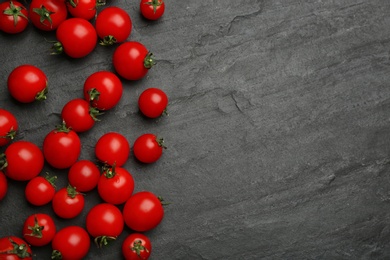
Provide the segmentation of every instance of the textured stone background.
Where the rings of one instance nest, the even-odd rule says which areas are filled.
[[[117,131],[125,135],[131,144],[143,132],[154,132],[165,138],[168,147],[160,161],[152,165],[141,165],[131,155],[125,167],[134,175],[137,190],[150,190],[171,202],[161,225],[147,234],[153,242],[153,259],[390,259],[390,254],[390,82],[390,2],[386,0],[254,0],[196,1],[166,0],[167,10],[160,22],[149,22],[141,18],[138,12],[138,1],[123,1],[111,0],[108,4],[126,8],[133,21],[133,31],[129,39],[143,42],[159,61],[143,80],[136,82],[123,81],[125,90],[120,105],[104,115],[91,131],[80,135],[83,145],[81,159],[94,159],[93,147],[100,136],[109,131]],[[30,26],[23,34],[13,36],[0,34],[0,106],[15,113],[20,123],[19,139],[31,140],[41,147],[45,135],[59,123],[61,109],[68,100],[82,96],[82,86],[88,75],[99,70],[113,70],[111,59],[114,48],[97,47],[88,57],[76,60],[61,56],[49,56],[49,40],[55,40],[54,34],[41,32]],[[6,79],[13,68],[24,63],[34,64],[44,70],[49,79],[49,97],[42,103],[22,105],[11,99],[6,88]],[[23,191],[25,183],[10,182],[9,194],[0,204],[0,235],[21,235],[22,222],[30,214],[41,211],[52,214],[51,205],[37,209],[25,203]],[[136,103],[139,94],[147,87],[161,87],[170,97],[169,116],[156,120],[147,120],[139,114]],[[92,246],[88,259],[121,259],[120,245],[123,238],[132,231],[126,229],[117,242],[102,250]],[[81,215],[73,220],[56,219],[58,229],[75,223],[83,226],[87,210],[99,201],[96,192],[86,194],[88,205]],[[59,186],[65,186],[67,171],[58,171],[46,166],[44,170],[59,175]],[[35,250],[36,259],[48,259],[51,250],[49,246]]]

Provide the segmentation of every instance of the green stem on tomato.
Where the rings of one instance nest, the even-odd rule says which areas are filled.
[[[152,56],[154,54],[150,52],[146,55],[146,56],[144,60],[144,67],[148,69],[152,68],[152,65],[153,67],[156,63]]]
[[[95,244],[100,248],[107,246],[110,242],[115,240],[117,239],[116,237],[108,236],[99,236],[94,239]]]
[[[35,100],[40,101],[46,100],[47,98],[48,89],[46,86],[42,91],[38,92],[35,97]]]
[[[5,153],[1,153],[3,154],[0,154],[0,171],[4,169],[8,166],[8,164]]]

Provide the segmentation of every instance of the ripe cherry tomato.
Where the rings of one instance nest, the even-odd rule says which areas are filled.
[[[49,215],[43,213],[34,214],[29,216],[25,221],[23,227],[23,236],[26,241],[31,245],[36,246],[43,246],[49,244],[52,240],[56,232],[56,228],[55,224],[53,220]]]
[[[66,1],[67,7],[67,9],[71,16],[84,19],[86,20],[90,20],[95,17],[96,13],[96,8],[97,4],[96,0],[68,0],[70,1]]]
[[[128,80],[139,80],[143,78],[152,67],[155,63],[152,57],[152,53],[148,52],[148,51],[144,45],[138,42],[132,41],[128,41],[130,42],[125,42],[118,46],[114,52],[113,57],[113,64],[116,72],[122,77]]]
[[[122,166],[127,160],[129,156],[130,150],[130,146],[126,138],[122,134],[115,132],[110,132],[101,136],[97,142],[95,146],[95,154],[99,161],[108,165],[113,166],[114,165],[118,167]]]
[[[163,139],[161,138],[157,138],[157,136],[153,134],[148,133],[142,135],[138,137],[134,143],[133,148],[133,152],[135,157],[140,161],[144,163],[152,163],[156,161],[161,157],[163,149],[166,148],[163,144]]]
[[[63,120],[67,126],[76,132],[84,132],[90,130],[94,125],[97,120],[98,122],[97,116],[101,114],[97,109],[90,106],[86,100],[79,98],[74,99],[66,103],[62,110],[61,115]]]
[[[9,140],[13,140],[18,130],[18,124],[17,120],[14,115],[10,112],[4,109],[0,109],[0,146],[8,145],[7,144],[11,141]]]
[[[134,180],[131,174],[126,169],[118,167],[113,167],[106,169],[100,177],[98,184],[98,192],[100,196],[105,202],[117,205],[125,203],[129,199],[133,192],[134,188]]]
[[[40,101],[46,99],[48,79],[43,71],[37,67],[29,64],[25,64],[17,67],[9,74],[7,82],[8,89],[12,97],[20,102],[25,103],[30,103],[36,100]]]
[[[128,13],[123,9],[119,7],[113,6],[104,8],[101,12],[99,12],[96,19],[95,26],[97,33],[100,39],[103,39],[100,43],[102,45],[114,45],[112,44],[123,42],[130,36],[132,28],[132,22],[130,17]]]
[[[55,194],[55,187],[54,183],[57,177],[56,176],[52,176],[52,177],[47,175],[46,177],[39,176],[35,177],[28,182],[25,189],[25,196],[27,201],[33,205],[37,206],[41,206],[45,205],[50,202],[53,198]]]
[[[123,214],[124,220],[127,226],[134,231],[143,232],[150,230],[154,228],[162,221],[164,214],[164,210],[160,199],[155,195],[151,192],[147,191],[142,191],[132,195],[125,204],[123,210]]]
[[[8,186],[7,179],[3,172],[1,170],[0,173],[0,201],[5,198],[6,194],[7,194]]]
[[[147,117],[152,118],[156,118],[160,116],[165,113],[166,113],[166,109],[168,104],[168,98],[164,91],[160,89],[156,88],[149,88],[145,90],[144,90],[139,97],[138,101],[138,105],[141,112]]]
[[[32,251],[29,245],[21,238],[14,236],[8,236],[4,237],[0,237],[0,259],[11,260],[32,260]]]
[[[65,21],[61,23],[56,32],[56,37],[58,42],[55,43],[53,47],[53,54],[58,54],[63,52],[69,56],[73,58],[81,58],[86,56],[92,52],[95,48],[97,41],[97,35],[95,29],[92,24],[88,21],[84,19],[80,18],[70,18]]]
[[[141,0],[140,5],[140,10],[142,15],[147,19],[152,20],[156,20],[160,18],[163,14],[165,10],[165,2],[162,0]]]
[[[87,192],[93,190],[97,185],[100,178],[100,172],[97,166],[92,162],[88,160],[81,160],[73,164],[69,170],[68,175],[69,184],[74,187],[81,192]]]
[[[150,256],[152,251],[152,247],[150,239],[145,235],[140,233],[132,233],[125,238],[122,244],[122,253],[125,259],[126,260],[147,260]]]
[[[116,106],[119,102],[122,96],[123,90],[122,82],[120,80],[114,73],[107,71],[99,71],[90,75],[85,81],[83,90],[85,100],[90,101],[92,106],[100,110],[108,110]]]
[[[70,185],[69,184],[67,188],[63,188],[57,191],[52,201],[52,206],[54,211],[56,215],[62,218],[67,219],[73,218],[77,216],[81,213],[83,209],[85,204],[85,200],[83,195],[77,191],[75,188]]]
[[[0,155],[0,170],[3,170],[7,177],[14,180],[19,181],[26,181],[30,180],[35,177],[40,173],[43,168],[44,164],[44,158],[42,152],[38,146],[33,143],[26,141],[18,141],[10,144],[6,149],[4,154]]]
[[[43,145],[43,153],[46,160],[52,167],[59,169],[63,169],[71,167],[78,159],[81,152],[81,142],[79,137],[76,132],[66,127],[64,123],[56,128],[58,129],[53,130],[47,134],[44,140]]]
[[[46,31],[53,31],[57,29],[61,23],[65,21],[68,14],[66,5],[64,1],[54,0],[32,0],[30,5],[29,12],[29,16],[32,23],[35,27],[41,30]]]
[[[56,233],[52,241],[52,248],[53,250],[51,259],[60,260],[79,260],[83,259],[87,255],[90,248],[90,238],[87,231],[83,228],[78,226],[67,226]]]
[[[86,228],[89,234],[94,238],[96,243],[100,247],[106,246],[111,240],[115,240],[122,232],[124,227],[124,222],[122,214],[120,210],[115,206],[111,204],[107,203],[101,203],[94,206],[88,213],[86,219]]]
[[[0,4],[0,30],[10,34],[14,34],[19,33],[25,30],[28,24],[28,12],[24,5],[17,1],[12,0],[10,1],[6,1]]]

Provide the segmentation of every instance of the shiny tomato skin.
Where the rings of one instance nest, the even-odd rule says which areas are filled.
[[[146,163],[152,163],[157,161],[162,155],[164,147],[162,143],[162,139],[157,138],[157,136],[153,134],[149,133],[145,133],[147,134],[143,134],[136,139],[133,145],[133,153],[136,158],[141,162]]]
[[[107,71],[99,71],[90,75],[85,81],[83,89],[84,95],[85,100],[90,101],[91,105],[96,108],[100,110],[108,110],[116,106],[119,102],[122,96],[123,90],[123,86],[121,81],[114,73]]]
[[[73,17],[81,18],[86,20],[90,20],[95,17],[96,13],[96,0],[76,0],[72,1],[74,2],[76,6],[71,6],[70,1],[66,1],[67,9],[70,15]]]
[[[32,251],[30,247],[27,242],[22,239],[22,238],[14,236],[6,236],[0,238],[0,259],[9,260],[32,260]],[[15,254],[17,253],[11,251],[14,249],[14,243],[18,245],[19,245],[19,249],[23,248],[22,252],[19,253],[21,254]]]
[[[87,192],[93,190],[97,185],[99,181],[100,177],[100,171],[98,167],[92,162],[88,160],[80,160],[73,164],[69,170],[68,175],[69,184],[74,187],[81,192]]]
[[[32,0],[30,4],[29,11],[29,17],[31,22],[34,26],[40,30],[47,31],[53,31],[57,29],[61,23],[67,19],[68,12],[67,11],[66,5],[64,1],[56,0]]]
[[[54,221],[51,216],[43,213],[38,213],[29,216],[25,221],[23,227],[23,231],[22,229],[24,239],[32,246],[43,246],[49,244],[52,240],[56,232],[56,227]]]
[[[4,109],[0,109],[0,146],[3,146],[8,144],[15,136],[19,126],[16,118],[12,113]]]
[[[94,238],[105,236],[107,236],[115,238],[119,236],[122,232],[124,227],[124,222],[122,214],[120,210],[114,205],[107,203],[100,203],[91,208],[87,215],[86,220],[86,228],[89,234]]]
[[[56,233],[52,241],[52,245],[53,253],[52,255],[56,255],[60,254],[63,260],[80,260],[87,256],[90,248],[90,238],[87,231],[83,228],[78,226],[71,225],[63,228]],[[61,259],[59,258],[53,258],[56,259]]]
[[[24,5],[17,1],[12,0],[10,1],[6,1],[0,4],[0,30],[7,33],[12,34],[16,34],[21,32],[25,30],[29,23],[28,18],[28,11]],[[14,21],[16,17],[16,22]]]
[[[101,136],[98,140],[95,146],[95,154],[98,160],[103,163],[107,164],[111,166],[115,165],[116,167],[120,167],[125,164],[129,156],[130,152],[130,145],[126,138],[122,134],[115,132],[110,132]]]
[[[149,88],[145,90],[144,90],[139,97],[138,101],[138,105],[141,112],[141,113],[147,117],[152,118],[156,118],[162,115],[165,111],[167,107],[168,103],[168,98],[165,92],[158,88]]]
[[[7,194],[8,186],[7,178],[6,177],[2,171],[0,171],[0,201],[5,198],[6,194]]]
[[[81,213],[83,209],[85,204],[85,200],[83,194],[79,193],[70,187],[66,188],[63,188],[57,191],[52,201],[52,207],[56,215],[60,217],[65,219],[69,219],[73,218],[77,216]],[[70,188],[73,191],[69,191]]]
[[[165,2],[162,0],[141,0],[140,5],[140,10],[143,17],[149,20],[157,20],[164,14],[165,8]]]
[[[56,191],[55,188],[54,184],[51,183],[47,178],[40,176],[36,176],[27,183],[25,190],[25,194],[26,200],[30,203],[35,206],[42,206],[47,204],[52,201]]]
[[[150,239],[145,235],[141,233],[132,233],[126,237],[122,243],[122,253],[124,257],[125,260],[146,260],[150,257],[152,250],[152,245]]]
[[[7,84],[9,92],[13,98],[22,103],[30,103],[36,100],[43,100],[46,98],[45,93],[47,89],[48,80],[46,74],[39,68],[33,65],[27,64],[23,64],[13,69],[13,70],[8,77]]]
[[[64,106],[62,110],[61,115],[63,120],[69,128],[76,132],[85,132],[91,129],[95,125],[95,121],[93,113],[90,109],[89,103],[85,100],[80,98],[76,98],[67,102]]]

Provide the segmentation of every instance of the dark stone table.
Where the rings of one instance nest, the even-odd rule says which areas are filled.
[[[168,148],[156,164],[146,165],[137,162],[131,154],[125,166],[135,177],[136,191],[150,190],[172,203],[165,208],[165,218],[157,228],[147,233],[153,244],[152,259],[390,259],[390,2],[386,0],[312,0],[308,1],[292,0],[167,1],[166,12],[160,21],[150,22],[140,18],[138,1],[109,1],[108,5],[120,6],[128,10],[133,22],[133,30],[129,40],[141,41],[153,53],[158,62],[143,80],[135,82],[123,80],[124,93],[119,105],[104,114],[91,131],[80,134],[82,149],[80,159],[95,160],[93,148],[99,137],[108,131],[117,131],[126,136],[131,144],[142,133],[151,132],[163,137]],[[71,99],[82,96],[82,86],[87,76],[98,70],[113,70],[111,56],[115,48],[98,47],[86,58],[80,59],[49,55],[50,41],[55,39],[54,33],[40,32],[30,24],[26,31],[18,35],[0,34],[1,85],[0,92],[0,107],[12,111],[19,120],[20,130],[17,140],[29,140],[41,147],[44,136],[60,122],[60,113],[64,104]],[[6,78],[13,68],[25,62],[40,67],[49,77],[49,96],[45,102],[22,105],[10,98],[6,86]],[[27,216],[36,212],[53,213],[50,205],[39,208],[31,206],[24,200],[24,182],[9,181],[9,190],[6,198],[0,204],[0,236],[21,234],[22,223]],[[147,87],[161,87],[169,96],[169,117],[148,120],[140,115],[137,105],[138,95]],[[120,242],[132,231],[127,229],[109,248],[99,249],[93,245],[87,259],[121,259]],[[55,219],[58,229],[73,224],[84,226],[87,210],[100,201],[96,192],[86,194],[87,205],[81,215],[71,220]],[[59,176],[58,187],[65,187],[67,170],[56,170],[46,165],[42,173],[49,172]],[[49,259],[50,247],[33,248],[37,259]]]

